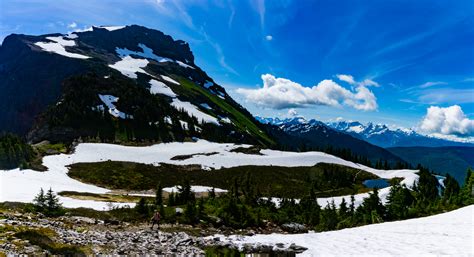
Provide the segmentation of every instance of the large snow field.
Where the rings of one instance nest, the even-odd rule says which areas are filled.
[[[383,178],[404,177],[402,183],[411,186],[418,177],[415,170],[378,170],[343,160],[337,157],[320,152],[309,152],[301,153],[270,150],[261,150],[262,155],[256,155],[233,152],[231,150],[238,147],[250,147],[250,145],[237,145],[230,143],[215,143],[202,140],[195,142],[181,142],[165,143],[142,147],[137,147],[108,144],[91,143],[79,144],[71,155],[63,154],[47,156],[43,158],[43,164],[48,170],[44,172],[39,172],[31,170],[18,170],[0,171],[0,202],[8,201],[31,202],[41,188],[46,189],[52,188],[55,192],[64,191],[72,191],[96,193],[102,194],[107,193],[108,189],[82,183],[67,176],[68,170],[67,166],[76,163],[112,161],[124,161],[156,165],[160,163],[166,163],[178,165],[197,164],[206,169],[248,165],[269,166],[285,166],[289,167],[304,166],[312,166],[320,162],[341,164],[347,166],[361,169],[375,174]],[[74,207],[81,206],[102,209],[108,206],[103,202],[81,201],[60,197],[65,207]],[[318,199],[322,205],[334,199],[336,204],[341,201],[342,197]],[[179,155],[192,155],[199,154],[185,160],[171,160],[172,157]],[[389,188],[384,188],[379,192],[382,199],[388,194]],[[360,194],[355,196],[358,204],[368,194]],[[218,153],[206,156],[202,153]],[[346,202],[350,200],[349,196],[346,196]]]
[[[423,256],[474,256],[474,204],[457,210],[432,216],[401,221],[388,222],[328,232],[285,235],[281,234],[257,235],[248,237],[234,236],[226,237],[218,235],[221,239],[226,241],[230,240],[240,245],[247,243],[253,243],[270,244],[283,243],[287,246],[292,243],[309,248],[300,256]]]

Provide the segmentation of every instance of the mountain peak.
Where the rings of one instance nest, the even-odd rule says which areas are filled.
[[[99,26],[67,34],[52,34],[36,36],[14,35],[7,37],[0,49],[0,107],[3,111],[0,115],[0,131],[8,131],[26,135],[33,142],[45,140],[53,141],[70,141],[78,138],[113,142],[144,141],[153,142],[182,141],[195,137],[216,141],[227,141],[244,142],[269,146],[274,142],[246,110],[232,99],[225,90],[194,63],[194,56],[188,44],[181,40],[176,40],[160,31],[136,25],[122,26]]]

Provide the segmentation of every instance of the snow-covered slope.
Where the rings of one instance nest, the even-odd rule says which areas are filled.
[[[403,183],[410,187],[418,177],[415,170],[378,170],[344,160],[334,156],[320,152],[306,152],[302,153],[267,150],[261,150],[261,155],[246,154],[230,151],[238,147],[250,147],[250,145],[242,145],[214,143],[203,140],[195,142],[181,142],[166,143],[143,147],[136,147],[107,144],[98,144],[94,143],[80,144],[76,147],[74,153],[69,155],[62,154],[43,157],[43,165],[49,169],[43,173],[31,170],[18,170],[0,171],[0,201],[10,201],[31,202],[41,188],[47,189],[51,188],[56,192],[65,190],[82,192],[101,193],[107,193],[107,189],[85,184],[75,180],[67,176],[68,170],[67,166],[76,163],[112,161],[125,161],[156,165],[163,163],[179,165],[197,164],[206,169],[250,165],[267,166],[285,166],[289,167],[302,166],[312,166],[318,163],[334,163],[364,170],[384,178],[403,177]],[[66,207],[77,207],[79,203],[86,207],[91,206],[86,202],[72,201],[68,198],[60,197]],[[172,157],[180,155],[192,155],[197,153],[190,159],[180,160],[172,160]],[[320,199],[322,204],[334,199],[336,203],[341,201],[342,197]],[[390,188],[383,188],[379,193],[382,199],[388,194]],[[356,195],[357,202],[361,201],[367,194]],[[101,209],[106,206],[104,202],[101,207],[97,202],[92,207]],[[351,200],[346,195],[346,201]]]
[[[474,256],[474,204],[451,212],[427,217],[402,221],[390,222],[328,232],[287,235],[278,234],[258,235],[247,237],[233,236],[229,237],[219,236],[223,240],[230,240],[240,245],[247,243],[275,244],[280,243],[287,245],[293,243],[309,248],[300,256],[429,256]]]
[[[377,124],[371,123],[363,124],[357,121],[340,121],[336,122],[328,122],[327,125],[334,129],[351,135],[369,142],[370,143],[383,147],[398,147],[421,146],[433,147],[436,146],[466,146],[468,142],[460,142],[452,140],[447,140],[421,134],[412,129],[402,128],[393,128],[384,124]]]
[[[255,117],[260,122],[266,124],[270,124],[278,126],[286,131],[289,131],[303,133],[319,127],[329,127],[337,131],[345,133],[368,142],[374,145],[386,148],[387,147],[398,147],[421,146],[433,147],[438,146],[473,146],[469,144],[469,140],[461,141],[457,141],[446,138],[438,138],[421,134],[412,129],[402,128],[394,128],[385,124],[375,124],[370,122],[366,124],[356,121],[341,121],[324,123],[320,121],[313,119],[308,120],[302,117],[295,117],[282,119],[276,118],[271,118]]]

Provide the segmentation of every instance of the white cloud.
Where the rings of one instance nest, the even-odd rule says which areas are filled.
[[[69,26],[66,27],[73,29],[77,27],[77,23],[75,22],[73,22],[67,25]]]
[[[268,41],[271,41],[273,39],[272,35],[268,35],[266,37],[265,35],[265,39]]]
[[[292,108],[290,108],[287,113],[287,116],[292,117],[294,117],[298,115],[298,111],[297,113],[296,109]]]
[[[367,79],[363,80],[364,81],[357,83],[361,86],[366,86],[364,87],[370,86],[379,87],[380,85],[376,82],[372,80],[368,79]]]
[[[352,85],[357,83],[355,81],[353,77],[354,76],[342,74],[337,74],[336,77],[340,80],[348,83]]]
[[[378,108],[375,95],[369,89],[362,85],[358,85],[353,91],[351,91],[341,86],[332,80],[324,80],[320,82],[315,86],[311,87],[305,87],[300,84],[284,78],[277,78],[270,74],[263,74],[261,77],[263,81],[263,87],[258,89],[247,89],[241,88],[237,89],[237,93],[242,94],[247,100],[261,106],[277,109],[281,109],[299,107],[308,107],[312,105],[323,105],[339,107],[343,105],[352,107],[358,110],[371,111]]]
[[[379,84],[376,82],[370,79],[366,79],[360,82],[355,81],[354,77],[350,75],[342,74],[337,74],[336,77],[341,81],[347,82],[348,83],[352,85],[357,85],[366,87],[371,86],[379,87]]]
[[[431,106],[427,109],[427,113],[421,122],[420,127],[421,131],[429,134],[454,135],[467,136],[474,135],[474,120],[469,119],[464,113],[460,106],[454,105],[446,108],[435,106]]]

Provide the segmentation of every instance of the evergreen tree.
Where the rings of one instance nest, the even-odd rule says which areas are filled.
[[[456,204],[458,201],[459,197],[460,187],[457,181],[452,177],[448,174],[446,174],[446,177],[444,181],[443,200],[443,202]]]
[[[474,204],[474,171],[470,168],[468,168],[467,171],[465,182],[461,190],[461,200],[464,205]]]
[[[137,204],[136,203],[135,209],[138,214],[144,218],[148,216],[149,216],[149,209],[146,202],[145,198],[142,197]]]
[[[163,198],[162,193],[163,189],[162,188],[161,183],[159,183],[156,190],[155,201],[155,205],[158,206],[162,206],[163,204]]]
[[[399,186],[401,185],[397,184],[391,187],[389,195],[387,197],[387,206],[386,204],[388,218],[393,220],[398,219],[403,219],[408,217],[408,210],[413,204],[415,200],[411,193],[409,189],[404,186]]]
[[[176,204],[176,195],[173,190],[171,191],[173,192],[169,193],[168,200],[168,206],[175,206]]]
[[[420,208],[425,208],[432,202],[439,198],[439,192],[438,187],[439,185],[437,180],[429,171],[429,170],[422,167],[418,164],[419,174],[418,172],[419,178],[415,188],[418,194],[417,199],[419,204],[421,204]]]
[[[362,204],[357,210],[361,215],[363,220],[362,221],[366,224],[377,223],[382,222],[385,215],[385,208],[381,202],[381,201],[378,195],[378,190],[375,188],[372,193],[369,194],[369,197],[365,198],[364,199]]]
[[[39,193],[38,194],[34,199],[34,204],[38,212],[39,211],[43,211],[46,207],[46,199],[43,188],[41,188]]]
[[[195,201],[189,201],[186,203],[186,207],[184,213],[184,214],[186,221],[190,224],[195,224],[199,221],[198,216],[198,214]]]

